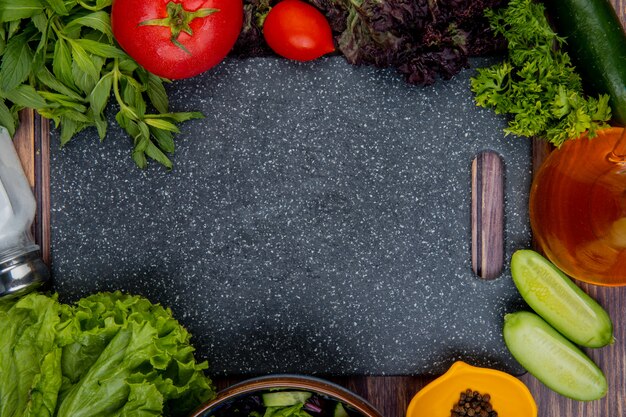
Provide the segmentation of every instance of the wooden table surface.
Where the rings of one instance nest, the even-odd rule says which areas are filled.
[[[609,382],[609,391],[606,397],[601,400],[583,403],[567,399],[553,392],[545,387],[529,374],[523,375],[520,379],[529,387],[538,405],[540,417],[626,417],[626,287],[609,288],[586,285],[581,283],[581,287],[600,302],[609,312],[614,322],[616,342],[612,345],[601,349],[586,349],[586,351],[605,373]],[[21,113],[21,124],[15,138],[15,144],[30,182],[38,199],[38,212],[34,227],[35,238],[42,248],[44,260],[50,263],[49,184],[49,125],[30,110],[26,110]],[[353,377],[329,378],[366,398],[386,417],[403,417],[410,399],[425,385],[434,377],[381,376],[368,377]],[[626,26],[626,0],[611,0],[624,26]],[[533,159],[536,167],[541,163],[546,151],[545,146],[535,142]],[[223,388],[241,379],[239,378],[220,378],[215,381],[218,388]],[[55,142],[51,146],[59,146]]]

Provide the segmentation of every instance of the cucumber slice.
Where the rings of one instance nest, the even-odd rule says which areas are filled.
[[[262,396],[263,402],[266,407],[284,407],[291,406],[297,404],[304,403],[312,396],[312,392],[300,391],[275,391],[277,392],[263,393]]]
[[[345,408],[341,402],[338,402],[336,405],[334,412],[333,417],[349,417],[349,416]]]
[[[522,296],[529,306],[546,321],[571,341],[581,346],[590,347],[601,347],[613,342],[613,325],[608,313],[595,301],[554,265],[538,253],[531,250],[518,250],[513,254],[511,262],[511,273],[516,286]]]
[[[503,332],[506,345],[513,356],[524,368],[546,386],[558,393],[569,398],[581,401],[590,401],[604,397],[607,392],[607,381],[603,373],[590,358],[537,315],[533,313],[523,311],[505,315]]]

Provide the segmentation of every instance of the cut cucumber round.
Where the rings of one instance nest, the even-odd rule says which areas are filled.
[[[312,396],[312,392],[300,391],[276,391],[262,394],[263,404],[267,407],[284,407],[291,406],[297,404],[304,403]]]
[[[605,397],[607,390],[607,381],[603,373],[590,358],[536,314],[522,311],[505,315],[503,333],[506,345],[513,356],[524,368],[546,386],[556,392],[569,398],[581,401],[590,401]]]
[[[601,347],[613,342],[613,326],[609,315],[604,309],[552,263],[535,251],[529,250],[518,250],[513,254],[511,262],[511,271],[514,282],[521,295],[530,307],[546,321],[571,341],[581,346],[588,347]]]

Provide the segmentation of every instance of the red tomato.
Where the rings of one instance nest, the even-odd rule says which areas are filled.
[[[117,41],[126,52],[147,70],[159,76],[171,79],[189,78],[205,71],[222,61],[232,48],[240,33],[243,19],[243,7],[242,0],[114,0],[111,13],[111,21],[113,33]]]
[[[301,61],[313,60],[333,51],[334,47],[331,29],[329,24],[324,15],[316,8],[300,0],[283,0],[271,9],[264,22],[263,32],[267,44],[278,54],[286,58]]]

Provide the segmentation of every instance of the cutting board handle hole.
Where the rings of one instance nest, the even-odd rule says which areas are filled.
[[[472,162],[471,177],[472,200],[471,204],[472,254],[472,269],[478,277],[489,280],[497,278],[502,273],[504,262],[504,164],[501,156],[495,151],[487,150],[479,152]]]

